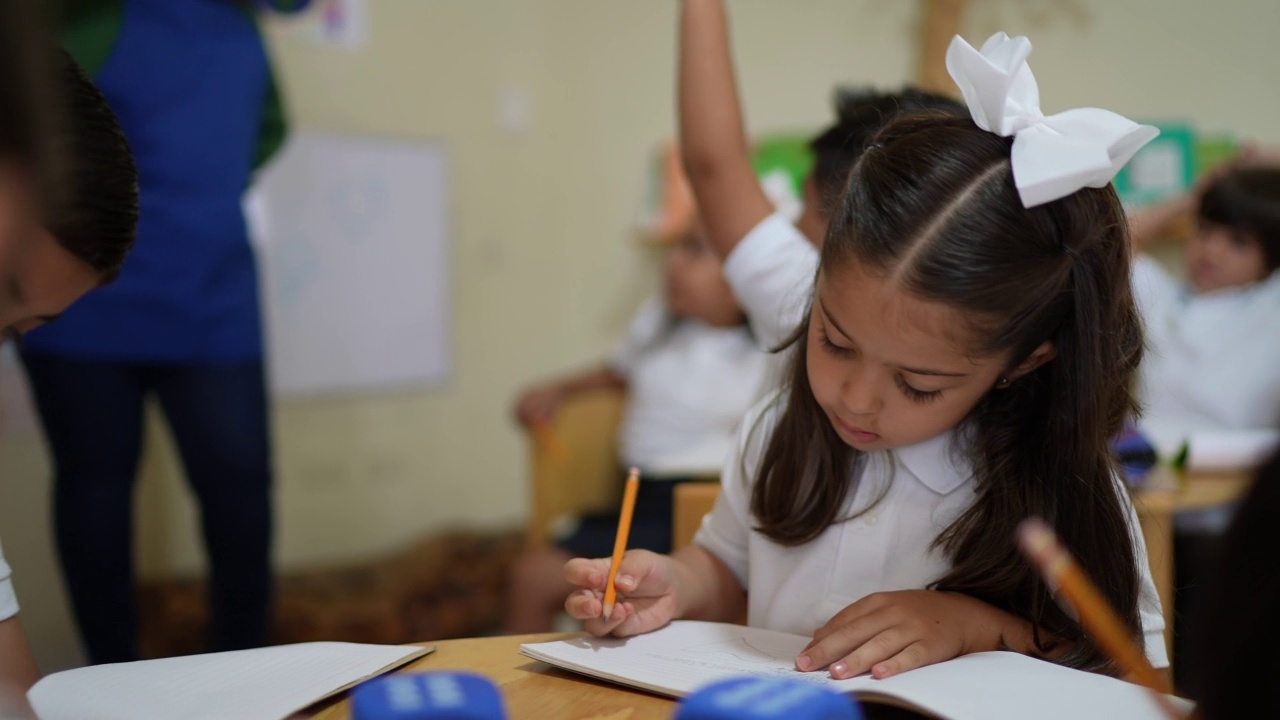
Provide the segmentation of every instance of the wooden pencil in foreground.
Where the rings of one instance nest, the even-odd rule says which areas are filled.
[[[639,483],[639,472],[637,468],[631,468],[626,484],[620,518],[603,601],[603,618],[607,623],[614,608],[616,597],[615,579],[620,564],[626,549]]]
[[[1048,525],[1038,518],[1030,518],[1020,524],[1018,530],[1019,543],[1023,552],[1037,567],[1051,588],[1074,609],[1083,628],[1102,650],[1116,662],[1122,672],[1153,691],[1154,698],[1170,718],[1183,719],[1183,714],[1175,708],[1166,695],[1169,690],[1165,680],[1149,662],[1144,652],[1131,638],[1128,631],[1105,599],[1057,538]]]

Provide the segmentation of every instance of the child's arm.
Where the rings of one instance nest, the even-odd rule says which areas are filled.
[[[689,545],[668,556],[641,550],[627,552],[619,567],[615,585],[620,599],[607,623],[600,615],[611,559],[574,559],[565,565],[564,578],[573,585],[582,588],[566,599],[565,608],[570,617],[584,621],[584,629],[596,635],[632,636],[656,630],[676,619],[693,619],[731,622],[740,619],[746,608],[746,593],[728,567],[711,553],[696,545]]]
[[[680,26],[678,95],[680,147],[686,172],[713,245],[721,257],[726,257],[750,230],[774,212],[773,207],[758,180],[752,166],[733,69],[725,11],[721,0],[683,0]]]
[[[36,718],[26,699],[26,692],[41,677],[17,615],[0,622],[0,718]]]
[[[1198,201],[1198,193],[1186,193],[1158,205],[1135,212],[1129,217],[1131,250],[1134,255],[1145,251],[1157,240],[1169,232],[1176,222],[1194,212]]]
[[[1280,163],[1280,150],[1259,148],[1255,146],[1248,146],[1233,157],[1201,176],[1191,190],[1152,207],[1135,212],[1129,217],[1132,253],[1136,254],[1145,251],[1151,244],[1170,231],[1178,220],[1194,214],[1202,194],[1213,184],[1232,171],[1240,168],[1274,166]]]
[[[525,428],[550,421],[555,415],[563,401],[577,394],[597,389],[612,388],[625,389],[627,381],[613,369],[607,366],[588,371],[565,379],[544,384],[526,391],[517,402],[516,413],[517,419]]]

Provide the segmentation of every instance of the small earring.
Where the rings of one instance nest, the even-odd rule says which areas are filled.
[[[1010,383],[1010,379],[1007,377],[1003,377],[997,382],[997,387],[1004,388],[1008,387]]]

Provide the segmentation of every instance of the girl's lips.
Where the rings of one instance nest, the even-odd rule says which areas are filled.
[[[848,423],[837,416],[835,419],[840,428],[845,431],[845,433],[859,442],[866,443],[873,442],[881,437],[876,433],[868,431]]]

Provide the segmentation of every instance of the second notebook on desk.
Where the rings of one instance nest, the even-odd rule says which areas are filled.
[[[1120,680],[1066,668],[1011,652],[976,653],[879,681],[866,676],[836,682],[824,672],[798,673],[793,660],[809,641],[802,636],[729,624],[689,621],[678,621],[653,633],[625,639],[586,637],[520,646],[524,655],[567,670],[669,696],[681,697],[708,683],[725,678],[748,675],[789,677],[826,685],[838,691],[851,693],[864,703],[894,704],[949,720],[1089,719],[1164,720],[1164,716],[1146,689]]]

